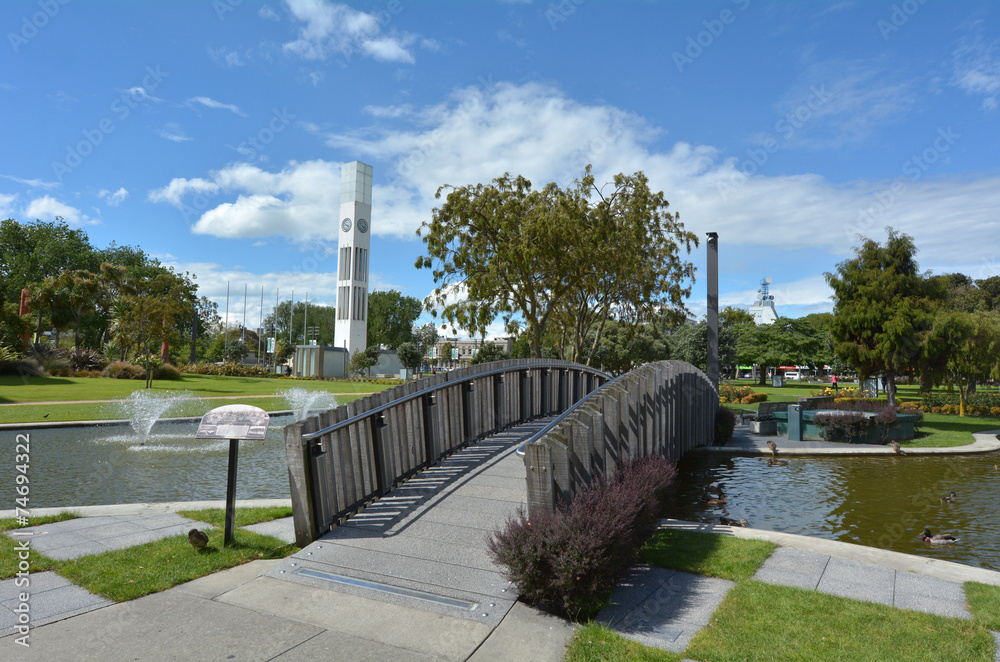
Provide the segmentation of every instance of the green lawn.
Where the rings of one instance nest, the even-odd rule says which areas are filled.
[[[119,419],[124,415],[110,402],[126,398],[133,392],[144,390],[144,381],[101,378],[32,377],[0,376],[0,423],[16,423]],[[288,409],[287,400],[277,392],[292,388],[335,393],[340,404],[383,390],[390,385],[362,382],[302,380],[279,378],[256,378],[201,375],[182,375],[181,380],[155,381],[151,390],[155,394],[179,393],[192,398],[190,402],[182,402],[169,412],[169,416],[199,416],[213,408],[229,404],[249,404],[271,411]],[[30,404],[36,402],[70,402],[70,404]],[[109,402],[75,402],[96,400]]]
[[[738,582],[713,614],[710,624],[698,632],[682,656],[637,644],[600,625],[590,624],[577,631],[566,655],[565,662],[612,660],[620,662],[661,661],[673,662],[686,658],[715,662],[772,661],[859,662],[934,661],[993,661],[995,644],[989,631],[1000,623],[1000,588],[969,583],[965,585],[974,620],[948,618],[824,594],[818,592],[757,582],[751,576],[772,551],[772,543],[697,532],[660,530],[643,550],[641,560],[673,569],[728,578]]]

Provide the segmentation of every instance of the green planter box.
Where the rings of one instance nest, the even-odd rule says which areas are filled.
[[[897,419],[899,424],[893,431],[890,438],[897,441],[901,441],[913,439],[915,434],[915,426],[918,416],[911,414],[898,414]],[[815,415],[820,412],[812,411],[803,411],[802,436],[804,440],[812,440],[823,441],[822,428],[814,423]],[[873,427],[866,430],[865,437],[852,443],[877,444],[881,443],[882,434],[879,429]],[[774,416],[777,423],[777,436],[788,436],[788,423],[787,412],[776,412]]]

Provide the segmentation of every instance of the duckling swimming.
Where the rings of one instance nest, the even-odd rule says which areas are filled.
[[[946,534],[932,534],[929,528],[925,528],[922,534],[921,538],[924,542],[934,544],[950,544],[961,540],[950,533]]]

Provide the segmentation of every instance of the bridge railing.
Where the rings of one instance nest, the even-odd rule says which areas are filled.
[[[578,492],[602,474],[612,475],[624,461],[658,454],[676,462],[688,449],[713,443],[718,394],[708,377],[696,367],[682,361],[663,361],[644,365],[617,378],[591,393],[535,435],[524,446],[527,483],[528,516],[553,512],[558,503],[569,503]]]
[[[285,427],[285,442],[297,545],[308,544],[407,478],[460,449],[497,432],[533,419],[560,413],[609,380],[604,372],[578,364],[544,359],[502,361],[441,373],[362,398]]]

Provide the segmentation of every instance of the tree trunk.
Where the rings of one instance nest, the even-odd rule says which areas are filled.
[[[758,385],[762,386],[766,386],[767,366],[762,364],[760,367],[760,372]]]
[[[895,407],[896,405],[896,397],[897,389],[895,377],[896,377],[895,372],[887,372],[885,376],[886,378],[886,390],[888,397],[888,405]]]

